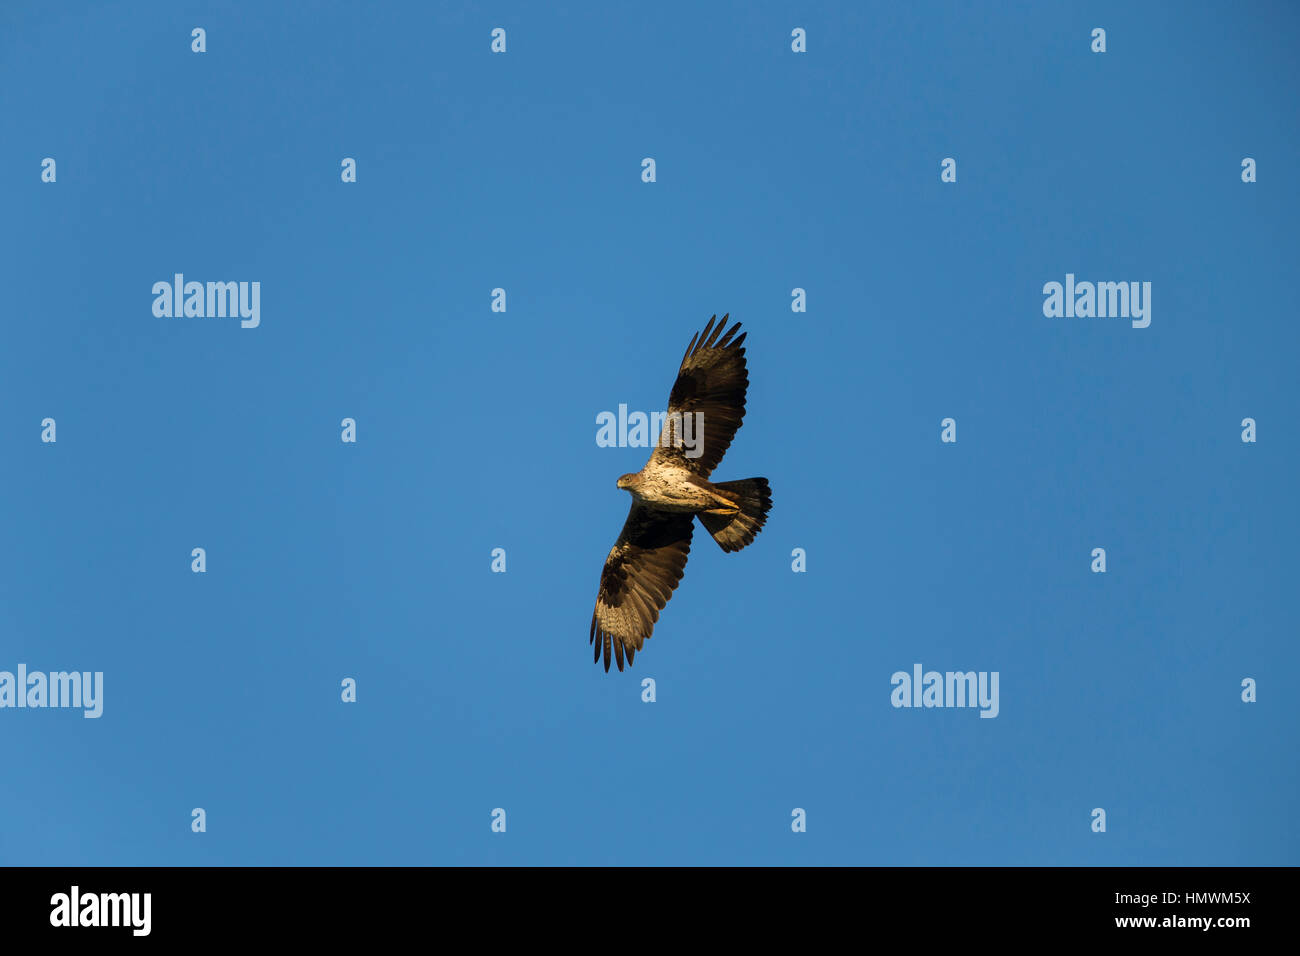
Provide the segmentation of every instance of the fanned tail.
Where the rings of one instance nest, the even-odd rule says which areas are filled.
[[[734,501],[740,510],[734,515],[697,514],[698,518],[724,552],[738,551],[750,544],[764,524],[772,505],[770,488],[766,478],[759,477],[712,484],[713,489]]]

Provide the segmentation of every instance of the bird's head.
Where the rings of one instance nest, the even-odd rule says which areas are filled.
[[[620,476],[617,480],[617,488],[632,491],[637,485],[639,480],[637,473],[628,473]]]

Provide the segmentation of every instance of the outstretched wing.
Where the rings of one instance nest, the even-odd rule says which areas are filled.
[[[728,313],[715,328],[716,314],[702,332],[693,337],[680,366],[678,375],[670,393],[668,415],[651,461],[687,468],[706,479],[721,461],[743,420],[748,379],[743,343],[747,333],[733,338],[741,323],[735,323],[723,334],[728,318]]]
[[[634,502],[618,540],[610,551],[603,568],[590,634],[596,661],[603,648],[605,672],[609,670],[612,645],[620,672],[624,667],[624,652],[630,665],[635,654],[651,635],[660,610],[666,605],[683,574],[689,551],[693,529],[693,515],[660,511]]]

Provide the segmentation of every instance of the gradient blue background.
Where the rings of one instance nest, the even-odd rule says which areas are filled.
[[[0,17],[0,184],[5,300],[0,369],[0,669],[103,670],[106,712],[0,710],[0,864],[1297,864],[1296,490],[1297,12],[1290,4],[666,4],[314,5],[161,3],[6,4]],[[663,408],[682,350],[713,312],[745,322],[751,382],[746,422],[715,477],[769,476],[776,507],[752,548],[726,556],[699,531],[685,578],[631,672],[607,675],[592,663],[587,634],[600,566],[628,511],[615,477],[641,467],[647,451],[596,447],[597,412]],[[1041,287],[1064,276],[1153,282],[1153,324],[1044,318]],[[1001,672],[1001,711],[892,709],[890,675],[913,666]],[[262,282],[262,322],[153,318],[151,285],[172,277]],[[1108,574],[1089,573],[1092,547],[1108,549]],[[488,52],[494,26],[508,29],[508,54]],[[1259,183],[1240,182],[1241,157],[1258,159]],[[342,157],[357,158],[359,183],[339,182]],[[1259,703],[1240,702],[1241,678],[1259,680]],[[1108,53],[1089,52],[1092,27],[1108,29]],[[508,549],[508,573],[489,573],[492,548]],[[790,52],[792,27],[808,29],[808,54]],[[207,548],[208,573],[190,573],[191,548]],[[43,417],[58,419],[58,444],[40,443]],[[958,419],[958,444],[939,443],[945,416]],[[358,703],[339,702],[343,677],[358,679]],[[958,159],[958,184],[938,180],[945,156]],[[58,183],[39,182],[43,157],[57,158]],[[190,52],[192,27],[207,28],[208,53]],[[640,182],[642,157],[658,160],[658,183]],[[1239,441],[1245,416],[1259,421],[1258,444]],[[489,832],[493,807],[509,812],[505,836]],[[808,313],[790,312],[793,287],[808,289]],[[489,311],[495,286],[508,289],[508,313]],[[642,677],[657,679],[658,702],[640,702]],[[191,833],[191,808],[207,809],[208,832]],[[339,422],[351,416],[360,442],[341,444]],[[791,833],[793,807],[808,810],[808,833]],[[807,549],[808,573],[791,573],[792,548]],[[1089,830],[1096,806],[1108,810],[1108,833]]]

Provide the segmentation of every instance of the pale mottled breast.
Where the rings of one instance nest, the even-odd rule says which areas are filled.
[[[672,511],[698,511],[714,506],[714,500],[695,474],[684,468],[676,467],[666,463],[653,463],[647,465],[641,474],[642,480],[638,489],[638,496],[647,503],[655,507]]]

